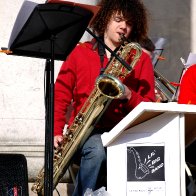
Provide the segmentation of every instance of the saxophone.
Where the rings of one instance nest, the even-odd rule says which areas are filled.
[[[55,188],[62,177],[68,168],[73,156],[80,147],[91,133],[95,125],[98,121],[112,100],[120,97],[124,92],[124,86],[121,81],[129,74],[136,64],[140,57],[142,52],[140,45],[136,43],[129,43],[124,41],[124,44],[122,44],[116,54],[122,59],[129,65],[130,71],[126,68],[114,57],[110,60],[103,74],[96,79],[95,86],[93,90],[75,118],[73,122],[70,126],[66,133],[63,137],[63,142],[59,148],[55,149],[54,153],[53,172],[53,190]],[[44,195],[44,168],[42,168],[38,174],[36,178],[35,182],[32,187],[31,190],[39,195]]]

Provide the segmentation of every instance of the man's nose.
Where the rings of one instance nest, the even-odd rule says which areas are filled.
[[[127,26],[127,22],[125,21],[121,21],[121,28],[124,28],[124,30]]]

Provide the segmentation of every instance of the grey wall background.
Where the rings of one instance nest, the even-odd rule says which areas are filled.
[[[163,52],[163,56],[165,57],[165,61],[159,61],[156,67],[165,77],[171,81],[175,81],[178,82],[183,67],[179,57],[183,57],[186,61],[191,50],[191,21],[193,20],[191,17],[191,1],[187,0],[173,0],[171,1],[167,0],[161,1],[163,0],[143,0],[150,13],[150,24],[149,35],[152,39],[160,37],[166,38],[165,48]]]

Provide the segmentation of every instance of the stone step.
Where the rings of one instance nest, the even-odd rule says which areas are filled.
[[[54,189],[53,196],[60,196],[58,195],[63,196],[71,196],[74,188],[74,185],[70,183],[59,183],[57,186],[57,188],[58,192],[55,190]],[[35,193],[31,191],[31,186],[32,188],[33,183],[29,183],[29,196],[37,196],[37,194],[35,194]],[[59,192],[59,195],[58,193]]]

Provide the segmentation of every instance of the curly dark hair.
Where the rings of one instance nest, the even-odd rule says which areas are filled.
[[[151,52],[153,52],[155,50],[155,46],[151,39],[147,37],[147,38],[144,39],[139,42],[139,43],[141,46],[143,48]]]
[[[139,42],[147,37],[148,25],[148,16],[149,14],[146,8],[143,3],[139,0],[102,0],[99,5],[101,6],[101,7],[91,24],[91,27],[95,33],[96,32],[99,36],[103,36],[105,30],[112,16],[117,13],[122,13],[123,17],[127,20],[131,21],[132,25],[132,31],[128,39],[131,41],[134,41]]]

